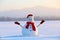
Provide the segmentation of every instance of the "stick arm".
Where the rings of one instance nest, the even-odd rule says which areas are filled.
[[[40,24],[37,25],[37,27],[38,27],[45,22],[45,20],[41,20]]]
[[[16,21],[17,22],[13,22],[16,24],[22,27],[23,27],[20,23]]]
[[[38,27],[42,24],[38,24],[37,27]]]

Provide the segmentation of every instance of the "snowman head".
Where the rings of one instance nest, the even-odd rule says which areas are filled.
[[[27,18],[29,22],[33,22],[34,20],[34,16],[32,14],[28,14],[27,17]]]

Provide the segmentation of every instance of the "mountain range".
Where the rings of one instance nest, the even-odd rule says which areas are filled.
[[[17,17],[19,18],[20,17],[25,17],[29,14],[31,13],[35,16],[44,17],[55,17],[60,18],[60,9],[52,8],[50,8],[38,6],[36,7],[26,8],[22,9],[12,10],[8,11],[4,11],[0,12],[0,17],[14,17],[12,18]]]

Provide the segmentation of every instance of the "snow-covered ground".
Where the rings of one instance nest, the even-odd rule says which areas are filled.
[[[39,36],[35,37],[33,36],[31,37],[19,36],[23,34],[21,32],[22,28],[21,27],[15,24],[14,25],[14,21],[9,21],[11,22],[0,22],[0,40],[60,40],[60,21],[45,21],[45,23],[44,23],[38,27],[39,31]],[[27,21],[19,21],[21,25],[24,25],[26,22]],[[35,24],[38,25],[39,23],[39,21],[35,21]]]

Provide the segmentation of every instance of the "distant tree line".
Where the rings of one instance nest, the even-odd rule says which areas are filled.
[[[13,17],[15,18],[9,17],[0,17],[0,21],[26,21],[28,19],[24,17],[22,18],[21,18]],[[39,21],[43,19],[46,20],[60,20],[60,18],[56,17],[45,17],[35,16],[34,20],[37,21]]]

